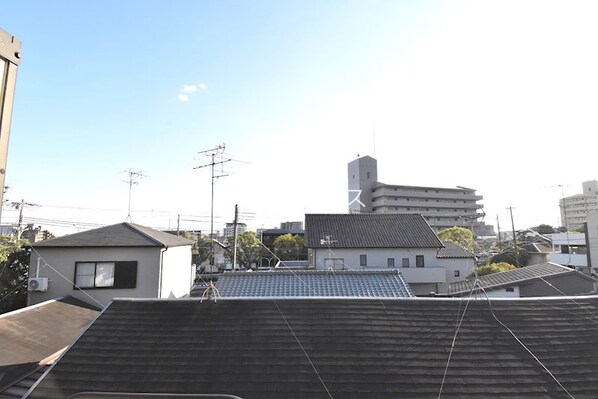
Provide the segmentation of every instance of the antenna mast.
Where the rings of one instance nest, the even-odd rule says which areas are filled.
[[[122,172],[124,173],[128,173],[129,177],[128,181],[122,181],[129,184],[128,211],[126,219],[125,217],[125,222],[132,222],[131,211],[132,185],[137,185],[140,179],[146,177],[141,171],[136,171],[130,168]]]
[[[210,227],[210,237],[212,249],[212,255],[210,261],[210,265],[213,266],[214,264],[214,250],[213,252],[214,244],[213,238],[214,233],[213,229],[214,199],[214,183],[215,179],[222,177],[229,176],[226,174],[215,175],[215,165],[220,165],[227,162],[231,161],[231,159],[221,159],[220,161],[216,161],[215,158],[216,155],[223,155],[225,148],[225,144],[223,144],[213,148],[199,152],[199,154],[203,154],[211,158],[211,162],[206,164],[195,167],[192,169],[199,169],[210,166],[211,168],[211,204]]]
[[[332,265],[331,252],[331,245],[337,242],[337,240],[334,240],[332,236],[325,233],[323,239],[321,239],[321,243],[322,245],[326,245],[328,249],[328,263],[330,270],[334,271],[334,266]],[[344,270],[344,266],[343,264],[343,268]]]

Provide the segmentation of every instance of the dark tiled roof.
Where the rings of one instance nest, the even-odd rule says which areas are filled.
[[[415,297],[398,270],[380,271],[333,271],[299,270],[296,271],[248,272],[225,272],[218,279],[215,285],[221,297],[329,297]],[[198,296],[203,295],[203,290],[200,291]]]
[[[83,302],[71,297],[53,300],[0,315],[0,392],[39,368],[39,362],[54,354],[71,343],[78,335],[98,314],[99,310]]]
[[[445,247],[441,249],[437,252],[437,258],[475,258],[475,255],[458,245],[451,242],[444,242]]]
[[[29,370],[24,374],[23,378],[19,379],[13,384],[9,386],[4,390],[0,391],[0,399],[21,399],[34,384],[39,380],[43,373],[49,369],[49,364],[41,365],[37,364],[28,364]]]
[[[324,248],[328,246],[320,241],[329,234],[335,242],[331,246],[341,248],[440,248],[444,246],[422,216],[418,214],[397,214],[389,213],[387,214],[306,214],[305,226],[306,225],[305,241],[308,248]]]
[[[130,223],[120,223],[113,225],[99,228],[65,236],[42,241],[32,244],[33,247],[131,247],[170,247],[186,245],[192,245],[194,242],[178,236],[156,230],[151,228]]]
[[[472,300],[465,309],[464,299],[283,299],[198,301],[194,300],[118,300],[112,303],[86,332],[53,367],[32,392],[28,398],[64,398],[81,391],[144,392],[185,394],[218,393],[236,395],[244,399],[315,398],[363,399],[438,398],[456,328],[456,320],[462,319],[442,390],[441,398],[568,398],[555,381],[493,316],[508,326],[570,393],[577,399],[595,399],[598,391],[598,335],[594,334],[598,312],[598,297],[576,297],[574,302],[569,298],[532,300]]]
[[[553,263],[549,262],[522,267],[517,269],[478,277],[479,284],[484,288],[496,288],[524,283],[536,279],[567,274],[577,274],[583,278],[591,279],[592,278],[573,269]],[[450,284],[449,289],[449,294],[454,294],[470,292],[474,284],[474,279],[463,281]]]

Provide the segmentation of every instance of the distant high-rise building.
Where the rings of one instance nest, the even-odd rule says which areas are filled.
[[[594,214],[598,213],[598,183],[595,179],[591,181],[582,182],[583,193],[574,195],[560,199],[559,204],[561,215],[561,222],[562,226],[565,226],[570,230],[580,229],[585,221],[586,223],[588,214]]]
[[[232,238],[234,234],[234,223],[226,223],[224,230],[224,237],[227,238]],[[237,235],[244,234],[247,230],[247,225],[244,223],[237,223]]]
[[[291,222],[281,222],[280,225],[280,229],[283,230],[303,230],[303,222],[301,221],[295,221]]]
[[[470,228],[476,236],[490,236],[495,234],[492,225],[487,225],[481,220],[485,215],[483,211],[483,205],[477,202],[484,198],[480,195],[476,195],[476,190],[464,187],[451,188],[429,187],[385,184],[377,181],[377,162],[373,157],[365,156],[348,163],[348,204],[350,213],[408,213],[421,214],[432,228],[437,231],[454,226]]]

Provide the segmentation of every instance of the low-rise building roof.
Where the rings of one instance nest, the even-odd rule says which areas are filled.
[[[369,213],[365,214],[306,214],[305,246],[309,248],[325,248],[329,245],[338,248],[442,248],[443,244],[420,214],[381,213],[381,214]],[[328,235],[332,238],[328,244],[322,240]]]
[[[475,258],[475,255],[471,252],[468,251],[462,247],[456,244],[451,242],[446,241],[442,243],[444,243],[445,247],[438,250],[437,255],[438,258]]]
[[[522,267],[513,270],[481,276],[477,278],[477,284],[485,289],[494,289],[502,287],[518,285],[534,280],[570,274],[574,274],[582,278],[595,281],[593,278],[574,269],[550,262]],[[453,283],[449,285],[449,295],[461,294],[470,292],[476,283],[476,279],[472,278],[467,280]],[[555,291],[555,296],[559,293]]]
[[[248,272],[226,272],[220,275],[215,283],[219,297],[276,297],[280,298],[287,297],[414,297],[414,295],[398,270],[364,271],[334,271],[312,270],[297,270],[295,271]],[[191,292],[193,296],[202,296],[205,289],[205,284],[198,289]]]
[[[593,333],[598,312],[598,297],[567,298],[476,300],[426,298],[391,299],[375,298],[273,299],[200,301],[196,300],[115,300],[50,370],[29,394],[29,398],[62,399],[79,392],[122,392],[188,394],[230,394],[245,399],[313,398],[376,399],[417,398],[559,398],[594,399],[598,390],[598,336]]]
[[[68,346],[99,314],[99,309],[72,297],[66,297],[45,302],[0,315],[0,398],[7,397],[15,397],[15,393],[22,393],[22,387],[13,387],[21,380],[27,378],[45,365],[43,360],[50,358],[57,352]]]
[[[193,245],[195,242],[175,235],[132,223],[120,223],[118,224],[98,228],[34,243],[32,246],[36,248],[65,247],[170,247],[186,245]]]

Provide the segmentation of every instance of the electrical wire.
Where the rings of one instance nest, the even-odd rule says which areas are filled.
[[[331,393],[327,387],[325,383],[321,377],[318,371],[307,352],[301,343],[287,319],[275,300],[274,303],[284,321],[291,332],[293,336],[303,352],[315,373],[317,377],[327,393],[330,399],[334,399]]]
[[[493,310],[492,303],[490,299],[487,294],[486,290],[480,286],[481,291],[483,292],[489,306],[489,309],[492,316],[504,329],[506,329],[517,342],[548,374],[558,385],[571,399],[575,399],[574,397],[563,385],[556,377],[538,357],[522,342],[512,330],[497,317]]]
[[[456,342],[458,334],[465,316],[472,297],[474,292],[475,287],[478,281],[477,278],[470,292],[464,309],[461,317],[457,317],[458,322],[456,326],[454,335],[452,341],[444,371],[437,399],[440,399],[442,394],[443,389],[454,349]],[[458,316],[459,314],[462,300],[460,300],[459,305]]]

